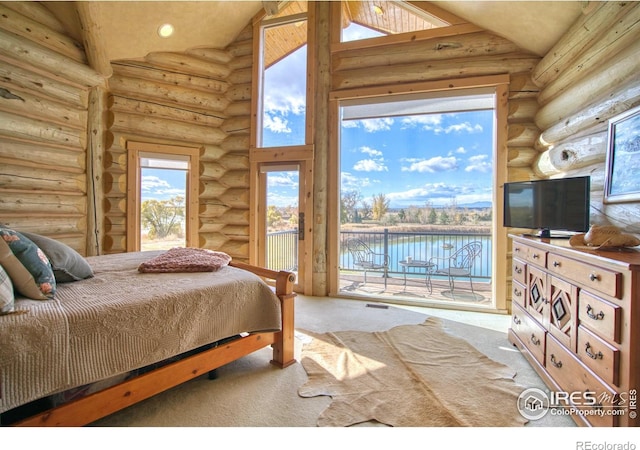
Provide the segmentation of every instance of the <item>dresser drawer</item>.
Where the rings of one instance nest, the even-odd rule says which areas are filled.
[[[622,277],[621,273],[611,271],[562,256],[551,253],[549,253],[547,259],[547,269],[552,273],[574,281],[588,288],[617,298],[621,298],[621,285]]]
[[[512,261],[512,276],[513,280],[517,281],[522,284],[526,284],[526,263],[520,260],[513,258]]]
[[[526,307],[526,301],[527,291],[526,287],[521,284],[517,281],[514,280],[512,283],[512,302],[516,303],[524,308]]]
[[[547,341],[546,369],[558,385],[562,386],[562,391],[567,394],[576,393],[590,393],[590,397],[586,399],[582,398],[580,394],[576,394],[583,405],[575,405],[584,411],[584,416],[593,426],[605,426],[610,427],[615,425],[615,416],[606,413],[613,408],[614,399],[618,398],[618,393],[604,383],[587,368],[582,365],[578,359],[553,338],[549,337]],[[605,413],[601,415],[595,414],[599,409]],[[595,405],[590,403],[595,396]]]
[[[547,253],[544,251],[534,247],[524,244],[517,242],[513,242],[513,255],[524,260],[528,262],[542,267],[546,267],[546,261]]]
[[[582,326],[578,326],[578,338],[577,353],[580,360],[588,366],[608,384],[618,385],[620,351],[597,336]]]
[[[587,327],[593,332],[603,338],[611,342],[620,343],[620,336],[622,308],[619,306],[597,297],[582,289],[579,293],[579,306],[578,315],[580,324]]]
[[[544,364],[544,356],[546,344],[546,333],[544,329],[520,307],[516,304],[513,305],[512,322],[511,327],[514,332],[520,339],[535,358],[540,364]]]

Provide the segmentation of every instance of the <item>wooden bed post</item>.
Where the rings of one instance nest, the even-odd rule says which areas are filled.
[[[295,276],[292,272],[280,271],[276,277],[276,294],[280,299],[281,303],[282,325],[282,331],[276,335],[276,342],[272,345],[273,351],[273,358],[270,363],[282,368],[286,367],[296,362],[294,355],[294,334],[295,330],[294,319],[294,303],[295,295],[293,292],[293,285],[295,281]]]

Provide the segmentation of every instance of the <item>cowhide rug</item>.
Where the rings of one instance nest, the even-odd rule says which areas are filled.
[[[345,331],[319,334],[305,331],[312,339],[303,346],[301,362],[308,375],[309,381],[298,389],[300,397],[331,396],[332,402],[318,417],[318,426],[348,426],[369,421],[376,421],[393,427],[430,426],[440,427],[447,426],[500,427],[525,425],[526,421],[517,411],[517,398],[524,389],[513,381],[515,373],[506,366],[487,357],[464,340],[446,333],[440,319],[430,318],[420,325],[402,325],[383,332]]]

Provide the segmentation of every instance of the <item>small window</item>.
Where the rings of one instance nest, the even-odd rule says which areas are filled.
[[[197,234],[198,192],[198,161],[199,149],[193,148],[129,142],[127,146],[129,152],[128,169],[127,251],[164,250],[175,247],[198,246]]]

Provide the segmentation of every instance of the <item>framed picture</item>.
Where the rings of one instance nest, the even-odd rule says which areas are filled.
[[[606,165],[604,199],[605,203],[613,203],[635,201],[640,200],[640,151],[640,106],[610,119],[608,129],[608,144],[606,158]]]

